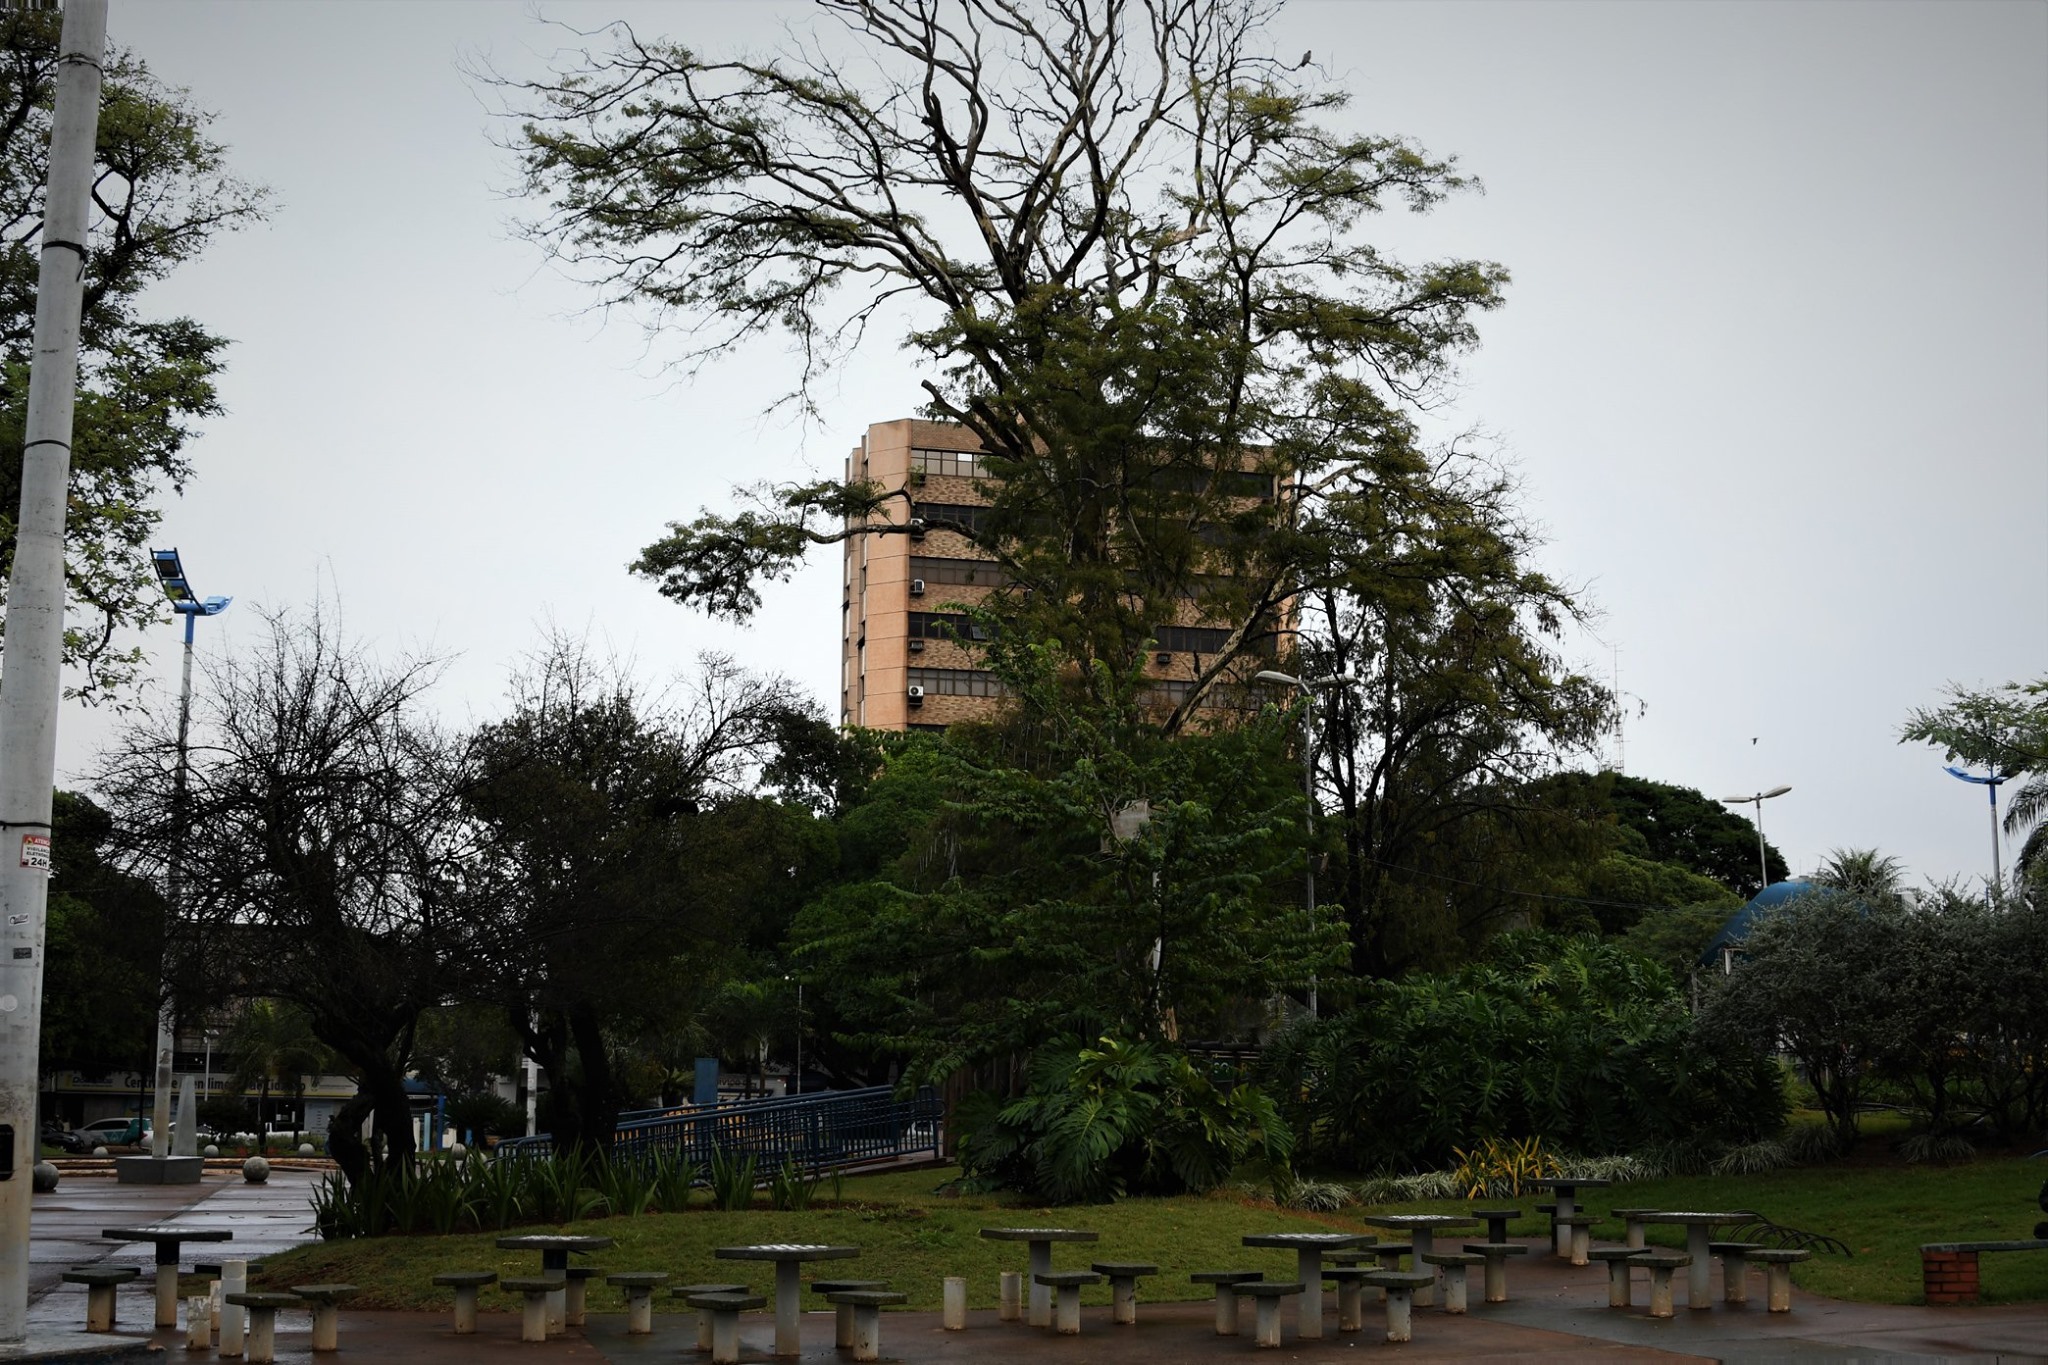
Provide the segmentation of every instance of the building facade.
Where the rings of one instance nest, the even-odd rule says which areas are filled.
[[[1005,582],[1002,567],[964,536],[948,529],[852,537],[843,543],[841,723],[881,730],[941,730],[956,721],[990,718],[1002,705],[1003,687],[979,663],[972,641],[980,630],[966,613]],[[973,526],[976,512],[990,503],[978,439],[964,427],[918,418],[874,424],[848,458],[846,478],[911,491],[911,501],[892,503],[889,517],[900,525],[918,516]],[[1191,602],[1176,622],[1159,626],[1147,666],[1149,695],[1163,707],[1180,701],[1231,634],[1229,628],[1197,619]],[[1273,497],[1271,479],[1246,473],[1248,496]]]

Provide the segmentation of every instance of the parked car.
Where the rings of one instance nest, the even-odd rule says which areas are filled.
[[[84,1150],[89,1151],[98,1146],[138,1145],[148,1140],[153,1126],[148,1117],[125,1117],[117,1116],[93,1121],[76,1130],[76,1136],[84,1141]]]
[[[41,1144],[55,1146],[68,1153],[83,1153],[91,1150],[87,1140],[80,1134],[52,1124],[44,1124],[39,1136]]]

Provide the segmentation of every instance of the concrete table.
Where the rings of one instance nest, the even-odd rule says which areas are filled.
[[[776,1280],[774,1303],[776,1322],[774,1355],[783,1359],[800,1356],[801,1265],[808,1261],[854,1258],[860,1254],[857,1247],[808,1244],[762,1244],[756,1245],[714,1248],[714,1257],[720,1259],[767,1261],[774,1263]]]
[[[1370,1241],[1368,1234],[1282,1232],[1244,1235],[1241,1240],[1245,1247],[1291,1249],[1296,1251],[1298,1279],[1303,1288],[1298,1303],[1298,1337],[1321,1338],[1323,1323],[1323,1280],[1322,1257],[1327,1252],[1348,1249]]]
[[[1423,1263],[1421,1258],[1433,1250],[1433,1238],[1437,1232],[1464,1234],[1478,1228],[1479,1220],[1466,1216],[1443,1214],[1386,1214],[1366,1216],[1363,1220],[1371,1226],[1403,1231],[1409,1234],[1413,1249],[1413,1264],[1419,1269]],[[1416,1290],[1414,1301],[1417,1306],[1428,1306],[1434,1303],[1434,1283]]]
[[[1711,1309],[1711,1259],[1709,1245],[1714,1225],[1747,1222],[1753,1215],[1735,1212],[1659,1211],[1644,1215],[1640,1221],[1647,1225],[1677,1225],[1686,1228],[1687,1250],[1692,1259],[1688,1271],[1688,1307],[1695,1309]]]
[[[507,1250],[532,1250],[541,1252],[543,1277],[561,1281],[561,1286],[547,1294],[546,1331],[557,1334],[566,1328],[566,1298],[569,1257],[572,1253],[585,1254],[612,1248],[615,1244],[612,1238],[600,1236],[560,1234],[522,1234],[499,1237],[495,1243],[497,1248]]]
[[[1026,1242],[1028,1246],[1028,1267],[1027,1282],[1029,1286],[1027,1321],[1031,1326],[1048,1327],[1052,1326],[1052,1292],[1035,1278],[1042,1273],[1051,1273],[1051,1247],[1054,1242],[1093,1243],[1099,1241],[1099,1232],[1085,1230],[1011,1227],[980,1229],[980,1236],[989,1240]]]
[[[154,1327],[175,1328],[177,1324],[180,1247],[183,1242],[222,1242],[232,1240],[232,1231],[221,1228],[184,1227],[173,1224],[158,1224],[134,1227],[102,1229],[102,1239],[123,1243],[150,1242],[155,1246],[156,1282]]]
[[[1553,1222],[1553,1248],[1556,1255],[1569,1258],[1571,1251],[1571,1225],[1557,1221],[1571,1217],[1576,1211],[1576,1192],[1581,1189],[1595,1189],[1608,1187],[1612,1182],[1606,1179],[1576,1178],[1546,1178],[1531,1182],[1534,1187],[1552,1190],[1556,1197],[1556,1207]]]

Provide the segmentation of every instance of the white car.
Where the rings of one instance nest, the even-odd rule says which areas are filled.
[[[152,1128],[151,1119],[142,1117],[138,1131],[135,1118],[118,1116],[93,1121],[75,1130],[87,1142],[86,1151],[98,1146],[132,1145],[148,1141]]]

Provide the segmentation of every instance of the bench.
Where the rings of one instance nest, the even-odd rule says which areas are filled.
[[[1080,1333],[1080,1289],[1101,1283],[1103,1276],[1093,1271],[1042,1271],[1032,1274],[1033,1283],[1054,1291],[1054,1329],[1060,1335],[1076,1335]]]
[[[628,1320],[627,1335],[647,1335],[653,1332],[652,1294],[654,1289],[666,1283],[670,1277],[667,1272],[642,1271],[638,1272],[618,1272],[606,1275],[606,1283],[622,1290],[625,1298]]]
[[[710,1317],[711,1358],[715,1365],[736,1365],[739,1358],[739,1333],[738,1320],[741,1312],[764,1308],[768,1302],[765,1296],[742,1292],[701,1292],[688,1295],[685,1301],[699,1312],[701,1325],[705,1314]]]
[[[1589,1260],[1606,1263],[1609,1272],[1610,1308],[1632,1308],[1632,1266],[1636,1257],[1648,1249],[1624,1246],[1593,1249],[1589,1253]]]
[[[1509,1256],[1528,1254],[1530,1248],[1525,1244],[1496,1240],[1481,1243],[1467,1243],[1462,1247],[1465,1252],[1480,1255],[1484,1260],[1484,1303],[1499,1303],[1507,1301],[1506,1262]]]
[[[1661,1210],[1644,1208],[1610,1209],[1610,1216],[1623,1222],[1625,1244],[1629,1249],[1646,1249],[1646,1221],[1657,1215]]]
[[[833,1302],[831,1295],[864,1291],[885,1291],[889,1288],[886,1280],[822,1279],[811,1282],[811,1291]],[[849,1351],[854,1348],[856,1327],[854,1309],[852,1304],[838,1304],[835,1309],[835,1348]]]
[[[1281,1343],[1281,1322],[1280,1305],[1282,1299],[1305,1292],[1306,1286],[1298,1282],[1271,1282],[1260,1280],[1239,1283],[1235,1287],[1235,1294],[1255,1299],[1255,1345],[1261,1348],[1278,1348]]]
[[[1627,1264],[1641,1266],[1649,1270],[1651,1281],[1651,1299],[1648,1316],[1667,1319],[1674,1317],[1674,1311],[1671,1278],[1672,1272],[1692,1266],[1692,1258],[1689,1253],[1641,1251],[1627,1258]]]
[[[1747,1304],[1747,1258],[1751,1253],[1767,1249],[1764,1244],[1720,1241],[1710,1241],[1708,1245],[1709,1254],[1721,1257],[1723,1265],[1724,1302],[1731,1305]]]
[[[314,1305],[312,1313],[312,1352],[329,1352],[338,1350],[338,1322],[340,1305],[358,1294],[358,1287],[347,1284],[317,1284],[292,1287],[290,1292],[298,1298]]]
[[[566,1326],[584,1326],[587,1319],[587,1285],[589,1280],[605,1273],[601,1269],[589,1266],[570,1265],[563,1269],[566,1283],[563,1305],[563,1321]]]
[[[907,1294],[881,1289],[866,1288],[829,1292],[824,1297],[838,1310],[851,1313],[853,1326],[852,1357],[855,1361],[870,1362],[879,1360],[879,1320],[881,1307],[907,1302]]]
[[[1390,1342],[1409,1342],[1412,1338],[1412,1319],[1411,1306],[1414,1293],[1433,1284],[1435,1276],[1433,1271],[1398,1271],[1380,1270],[1367,1273],[1363,1278],[1364,1282],[1377,1286],[1385,1292],[1387,1328],[1386,1339]]]
[[[1487,1221],[1487,1242],[1497,1244],[1506,1243],[1508,1239],[1508,1223],[1523,1217],[1522,1211],[1518,1209],[1476,1209],[1471,1211],[1471,1216]]]
[[[114,1331],[116,1322],[116,1291],[118,1286],[139,1278],[141,1271],[131,1266],[88,1266],[67,1270],[62,1277],[63,1282],[86,1285],[88,1290],[86,1332],[107,1333]]]
[[[2048,1240],[2028,1240],[1984,1241],[1922,1244],[1920,1248],[1923,1271],[1923,1290],[1925,1302],[1930,1305],[1974,1304],[1980,1301],[1979,1255],[1986,1252],[2048,1250]],[[1789,1308],[1789,1283],[1787,1293]]]
[[[246,1291],[226,1294],[226,1302],[247,1311],[249,1319],[244,1358],[248,1365],[275,1365],[275,1315],[279,1310],[298,1306],[301,1301],[296,1294],[271,1292]]]
[[[475,1334],[480,1289],[496,1282],[497,1272],[482,1270],[441,1272],[432,1278],[434,1286],[451,1287],[455,1290],[454,1307],[454,1333],[460,1335]]]
[[[1812,1253],[1805,1249],[1766,1248],[1749,1252],[1746,1260],[1764,1265],[1767,1273],[1768,1311],[1774,1313],[1790,1312],[1791,1265],[1810,1258]],[[1994,1249],[2007,1249],[2007,1244],[1992,1244]],[[2036,1248],[2048,1248],[2048,1242],[2036,1243]]]
[[[1350,1332],[1361,1330],[1363,1323],[1362,1293],[1365,1276],[1372,1272],[1368,1267],[1357,1265],[1325,1267],[1321,1274],[1325,1281],[1336,1285],[1338,1293],[1338,1326],[1340,1331]]]
[[[1190,1277],[1191,1283],[1215,1285],[1215,1330],[1218,1335],[1236,1336],[1239,1332],[1238,1301],[1238,1287],[1248,1283],[1263,1281],[1263,1272],[1246,1270],[1193,1272]]]
[[[1467,1310],[1467,1284],[1469,1267],[1484,1264],[1486,1257],[1477,1253],[1442,1251],[1423,1252],[1419,1258],[1424,1264],[1437,1267],[1441,1271],[1444,1290],[1443,1311],[1451,1315],[1463,1315]]]
[[[711,1294],[744,1294],[749,1292],[750,1287],[743,1284],[722,1284],[706,1283],[675,1287],[670,1291],[673,1298],[686,1301],[694,1295]],[[700,1352],[710,1352],[713,1346],[712,1320],[707,1312],[698,1311],[696,1350]]]
[[[1107,1278],[1111,1286],[1112,1300],[1112,1320],[1114,1324],[1136,1325],[1136,1306],[1135,1291],[1137,1278],[1159,1274],[1159,1268],[1156,1264],[1109,1262],[1100,1262],[1091,1264],[1091,1269]]]
[[[499,1281],[499,1286],[504,1292],[524,1295],[524,1304],[522,1312],[521,1341],[543,1343],[547,1340],[548,1312],[547,1298],[550,1294],[563,1287],[563,1280],[553,1276],[507,1277]]]
[[[1562,1217],[1553,1216],[1553,1229],[1569,1232],[1569,1263],[1574,1266],[1584,1266],[1588,1264],[1588,1254],[1591,1228],[1604,1220],[1599,1215],[1588,1213],[1576,1213]]]

